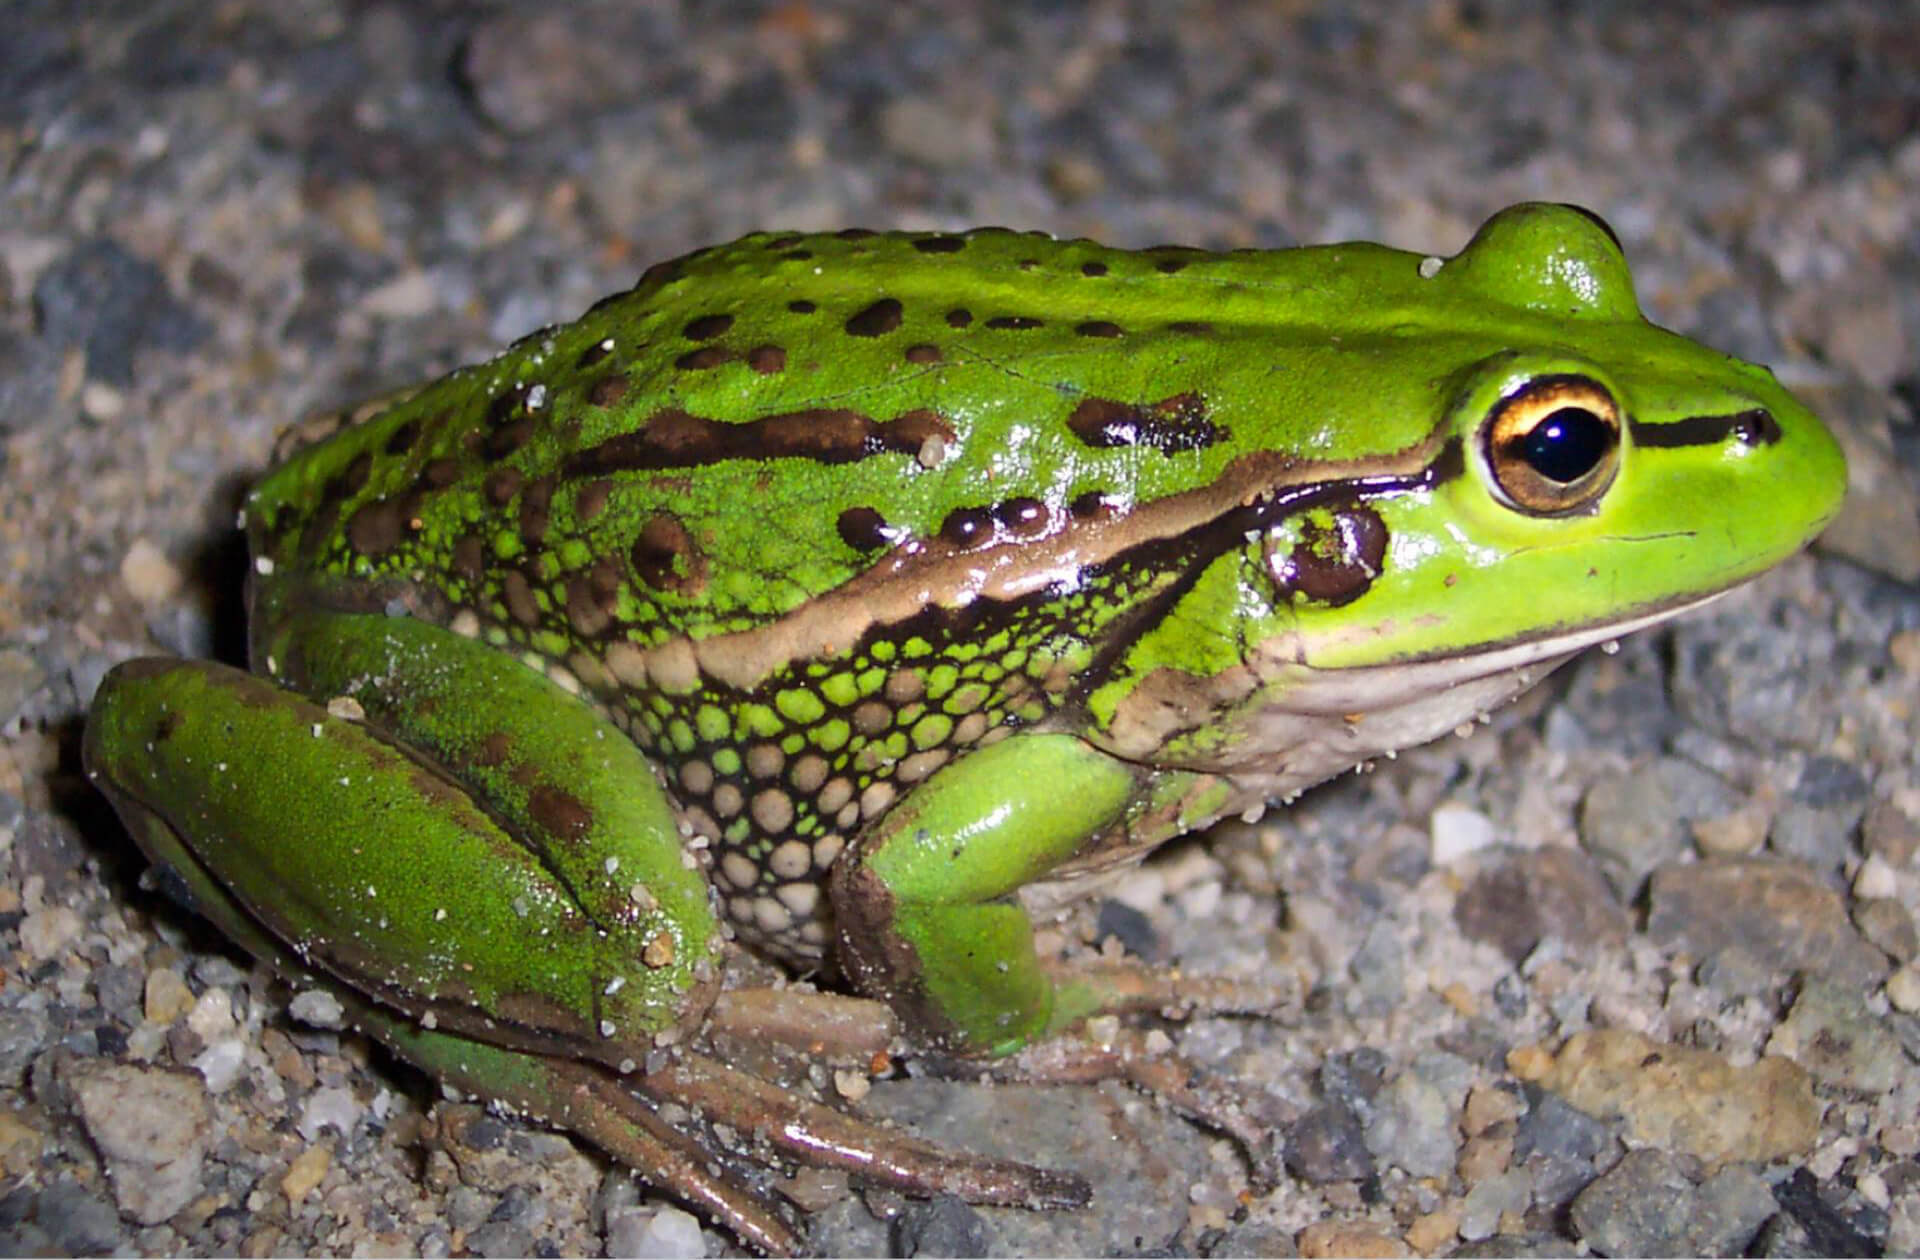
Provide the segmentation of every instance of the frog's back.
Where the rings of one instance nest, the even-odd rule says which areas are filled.
[[[1271,349],[1286,338],[1294,276],[1316,275],[1337,252],[1363,269],[1406,256],[1371,246],[1215,255],[1173,247],[1134,252],[991,229],[962,234],[759,235],[662,264],[570,325],[544,330],[297,454],[265,479],[254,500],[255,548],[285,573],[365,599],[406,586],[412,599],[530,628],[571,618],[583,633],[617,623],[640,642],[759,626],[852,579],[888,548],[916,538],[979,545],[996,536],[1057,529],[1074,511],[1151,501],[1212,484],[1255,428],[1274,429],[1251,445],[1339,457],[1341,433],[1308,408],[1290,411]],[[1419,441],[1431,418],[1410,415],[1403,434],[1367,433],[1367,450]],[[1324,333],[1299,327],[1303,355]]]

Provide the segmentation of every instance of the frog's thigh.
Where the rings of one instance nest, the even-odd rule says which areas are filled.
[[[94,766],[117,799],[160,813],[174,846],[155,855],[186,873],[199,901],[214,895],[338,977],[442,1028],[508,1044],[624,1061],[654,1034],[698,1013],[716,978],[717,936],[702,875],[685,860],[669,810],[645,760],[619,730],[545,678],[498,651],[412,619],[314,613],[296,616],[264,646],[280,675],[310,695],[357,702],[365,721],[342,719],[353,705],[320,706],[265,680],[213,665],[152,663],[105,689]],[[153,840],[155,823],[130,819],[130,827]]]
[[[1009,738],[952,763],[906,796],[859,840],[835,871],[834,897],[843,963],[862,990],[889,1001],[924,1034],[960,1050],[1004,1054],[1101,1008],[1104,999],[1094,991],[1058,986],[1044,973],[1035,954],[1031,924],[1012,894],[1076,854],[1088,840],[1121,819],[1137,792],[1134,770],[1069,735],[1025,735]]]

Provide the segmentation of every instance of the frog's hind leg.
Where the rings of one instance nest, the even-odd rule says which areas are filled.
[[[731,1151],[713,1138],[700,1139],[660,1115],[662,1104],[678,1104],[700,1115],[706,1135],[724,1127],[800,1165],[843,1171],[858,1181],[917,1195],[951,1194],[973,1203],[1041,1208],[1084,1208],[1092,1193],[1079,1176],[1012,1161],[949,1151],[800,1097],[772,1083],[687,1048],[661,1052],[647,1069],[626,1080],[597,1064],[507,1050],[421,1029],[363,1003],[355,1003],[357,1017],[400,1054],[444,1079],[473,1089],[554,1125],[564,1126],[625,1162],[656,1185],[667,1185],[755,1247],[773,1254],[794,1254],[801,1245],[787,1213],[772,1196],[725,1170],[728,1163],[766,1164],[768,1151]]]
[[[670,1191],[758,1251],[779,1256],[802,1254],[804,1245],[791,1212],[771,1195],[730,1174],[707,1149],[660,1114],[657,1101],[629,1089],[598,1065],[517,1051],[423,1029],[370,1004],[348,998],[354,1024],[383,1041],[410,1062],[445,1081],[488,1098],[534,1120],[571,1130],[633,1169],[647,1183]]]

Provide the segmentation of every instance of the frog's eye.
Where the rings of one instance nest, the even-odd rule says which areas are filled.
[[[1502,398],[1482,425],[1484,456],[1499,496],[1513,508],[1532,515],[1560,517],[1591,507],[1611,484],[1619,464],[1621,426],[1620,409],[1606,388],[1587,378],[1570,374],[1537,377]]]

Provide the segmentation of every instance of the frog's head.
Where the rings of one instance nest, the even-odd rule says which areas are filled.
[[[1766,372],[1650,324],[1641,317],[1618,243],[1595,217],[1565,206],[1517,206],[1492,219],[1461,254],[1443,263],[1381,250],[1361,260],[1354,303],[1384,313],[1365,336],[1349,336],[1340,353],[1392,368],[1360,390],[1334,382],[1320,404],[1347,417],[1341,428],[1392,436],[1320,463],[1285,465],[1247,511],[1241,545],[1186,593],[1185,625],[1230,626],[1244,666],[1192,679],[1227,716],[1203,729],[1170,713],[1196,708],[1192,686],[1143,676],[1123,707],[1161,737],[1156,757],[1203,768],[1259,773],[1269,792],[1440,733],[1509,698],[1576,650],[1672,615],[1752,577],[1801,549],[1837,512],[1845,486],[1844,460],[1828,430]]]

